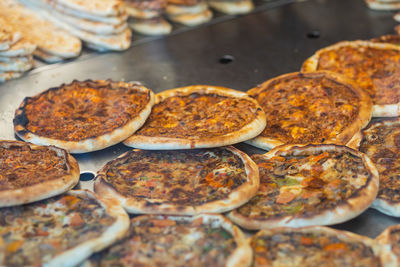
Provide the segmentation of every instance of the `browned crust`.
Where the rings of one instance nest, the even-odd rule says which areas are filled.
[[[313,55],[304,62],[301,69],[302,72],[309,72],[316,71],[318,67],[318,64],[321,54],[331,50],[335,50],[345,46],[354,47],[366,47],[385,50],[396,50],[400,52],[400,46],[394,44],[386,43],[378,43],[370,41],[362,41],[359,40],[355,41],[343,41],[327,47],[323,48],[319,50]],[[372,117],[385,117],[400,116],[400,103],[394,103],[392,104],[388,104],[382,105],[374,104],[372,108]]]
[[[309,233],[317,235],[324,234],[336,237],[342,241],[347,242],[360,242],[364,244],[372,249],[375,255],[380,257],[382,266],[397,266],[396,258],[394,254],[386,247],[380,245],[374,240],[368,237],[355,234],[347,231],[343,231],[334,229],[328,227],[320,226],[308,226],[310,227],[292,228],[286,228],[284,227],[265,230],[262,230],[258,232],[252,237],[249,239],[249,243],[253,240],[259,236],[266,235],[272,235],[282,233],[302,233],[306,234]]]
[[[129,217],[123,209],[117,202],[101,198],[92,192],[87,190],[70,190],[67,194],[95,199],[101,206],[105,208],[107,214],[114,218],[115,222],[101,235],[98,238],[90,239],[74,247],[59,254],[46,264],[49,266],[63,266],[67,264],[73,266],[77,265],[92,254],[101,250],[109,246],[113,243],[123,238],[129,229]]]
[[[393,201],[385,199],[379,198],[379,194],[372,204],[371,207],[387,215],[399,217],[400,215],[400,203],[396,201]],[[398,118],[383,118],[382,120],[376,121],[371,122],[368,126],[368,127],[362,130],[357,138],[357,143],[358,141],[357,148],[359,149],[361,142],[364,138],[365,137],[365,133],[369,130],[383,125],[384,126],[389,126],[394,123],[396,123],[396,124],[400,122],[400,118],[396,117]]]
[[[341,150],[361,158],[365,166],[371,175],[367,184],[356,196],[344,202],[342,202],[333,209],[327,210],[312,216],[292,215],[276,218],[252,219],[254,218],[244,216],[235,210],[231,211],[227,216],[234,222],[244,228],[249,229],[267,229],[277,227],[298,227],[314,225],[331,225],[347,221],[357,216],[367,209],[374,200],[377,194],[379,185],[379,176],[375,167],[369,158],[364,154],[348,147],[331,144],[322,145],[284,145],[274,149],[263,155],[268,159],[278,155],[282,152],[292,151],[300,153],[301,151],[308,150],[317,150],[324,151]]]
[[[143,215],[132,219],[132,223],[139,221],[145,221],[149,219],[155,218],[160,219],[168,219],[176,221],[187,221],[191,222],[195,221],[200,218],[204,219],[203,220],[203,224],[207,224],[207,222],[213,220],[217,220],[221,224],[222,228],[230,233],[233,237],[237,246],[235,250],[228,256],[225,266],[234,267],[242,267],[250,266],[252,262],[252,250],[245,236],[241,230],[230,221],[222,215],[216,214],[200,214],[192,217],[180,216],[166,216],[168,217],[157,215]]]
[[[182,215],[194,215],[202,213],[222,213],[233,209],[242,205],[252,198],[257,192],[259,185],[259,174],[257,165],[252,161],[248,155],[235,148],[230,146],[225,148],[234,154],[240,157],[244,163],[248,181],[235,189],[229,194],[227,198],[209,202],[199,206],[180,205],[165,203],[158,201],[137,200],[133,198],[129,198],[122,195],[114,188],[106,182],[104,181],[108,165],[107,163],[102,169],[98,171],[94,184],[94,189],[96,193],[110,199],[116,199],[125,208],[127,212],[137,214],[159,214]],[[120,158],[127,156],[130,151],[120,156]]]
[[[250,95],[255,95],[259,94],[267,88],[273,83],[275,83],[280,80],[283,80],[294,77],[320,78],[323,77],[345,85],[349,88],[359,97],[360,101],[354,104],[359,106],[359,113],[357,118],[337,136],[335,138],[326,140],[324,143],[347,144],[355,134],[368,124],[371,118],[372,101],[368,94],[363,91],[360,87],[351,80],[339,74],[327,71],[314,71],[310,72],[297,72],[285,74],[279,76],[271,79],[254,88],[250,89],[247,93]],[[268,150],[284,144],[285,143],[278,139],[266,137],[260,135],[253,139],[246,141],[247,143],[260,148]]]
[[[52,146],[48,149],[55,151],[59,157],[63,157],[68,168],[68,174],[54,179],[13,190],[4,190],[0,191],[0,207],[5,207],[25,204],[58,195],[67,191],[74,187],[79,181],[80,173],[77,161],[68,153],[63,149]],[[13,146],[28,146],[33,150],[41,147],[33,144],[16,141],[0,141],[0,145],[8,147]],[[36,171],[32,169],[32,179],[36,179],[33,175],[39,176],[43,174],[39,173],[36,173]]]
[[[229,145],[241,142],[253,138],[262,132],[266,124],[266,119],[265,114],[257,102],[246,94],[242,92],[223,87],[204,85],[193,85],[164,91],[156,95],[156,99],[154,104],[158,104],[168,98],[175,96],[186,96],[194,93],[205,94],[214,94],[222,96],[245,99],[254,103],[257,107],[256,118],[250,123],[246,125],[239,130],[220,136],[212,136],[196,139],[195,140],[191,139],[162,137],[154,137],[135,134],[123,142],[125,145],[143,149],[181,149],[204,148],[217,147]]]
[[[400,260],[399,255],[396,254],[393,250],[393,245],[391,241],[391,232],[393,231],[397,231],[400,229],[400,225],[393,225],[391,226],[386,228],[380,235],[375,238],[376,241],[383,246],[388,248],[393,254],[396,258],[396,262],[399,264],[400,264]]]
[[[149,101],[147,104],[137,116],[124,125],[114,129],[110,129],[108,133],[98,136],[77,141],[69,141],[46,137],[37,135],[26,128],[26,127],[29,122],[25,113],[25,106],[26,108],[28,98],[25,98],[15,113],[14,121],[14,130],[17,136],[26,141],[41,145],[54,145],[65,149],[72,153],[84,153],[99,150],[111,146],[120,142],[132,135],[134,132],[142,126],[149,115],[154,101],[154,96],[153,92],[145,87],[135,83],[123,82],[114,82],[110,80],[87,80],[82,82],[74,80],[71,84],[76,83],[88,86],[94,88],[100,88],[105,86],[109,86],[112,88],[128,88],[134,86],[141,92],[146,92],[149,96]],[[63,84],[58,87],[51,88],[31,98],[36,98],[52,90],[56,90],[68,85]]]

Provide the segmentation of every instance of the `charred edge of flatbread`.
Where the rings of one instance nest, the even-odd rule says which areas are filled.
[[[327,143],[345,144],[351,141],[352,137],[359,131],[368,124],[371,119],[371,114],[373,105],[371,99],[368,94],[361,89],[357,84],[350,79],[342,75],[328,71],[312,71],[308,72],[296,72],[284,74],[266,81],[259,85],[248,90],[247,94],[254,99],[258,95],[271,85],[278,83],[283,79],[287,79],[292,77],[307,78],[324,78],[338,84],[346,86],[350,90],[355,93],[360,100],[358,104],[359,111],[358,118],[345,128],[333,139],[326,140],[322,143]],[[281,145],[286,144],[277,138],[259,136],[246,142],[257,147],[268,150]]]
[[[87,86],[94,89],[98,89],[106,87],[110,87],[108,89],[121,88],[137,87],[138,91],[143,92],[147,92],[148,101],[147,106],[150,102],[151,106],[153,102],[153,92],[149,89],[138,83],[115,81],[110,80],[112,79],[102,80],[93,80],[89,79],[84,81],[73,80],[71,83],[58,86],[50,88],[32,97],[26,97],[15,112],[15,115],[13,121],[14,126],[14,130],[17,136],[24,140],[28,141],[38,135],[30,131],[26,128],[29,122],[25,110],[29,100],[38,98],[46,94],[51,91],[55,91],[61,89],[66,86],[73,86],[77,85],[81,87]],[[76,146],[81,147],[78,145],[73,145],[84,141],[91,140],[95,140],[100,137],[100,136],[95,136],[91,137],[78,141],[68,141],[60,140],[52,138],[39,136],[39,138],[44,139],[46,143],[55,142],[61,141],[66,143],[71,144],[72,147]],[[127,124],[124,124],[116,128],[108,130],[103,134],[101,136],[104,136],[124,127]],[[74,153],[82,153],[80,151]]]
[[[230,146],[224,148],[234,155],[240,158],[244,166],[246,174],[246,182],[236,188],[225,198],[212,201],[197,206],[177,204],[171,204],[166,200],[162,202],[143,199],[137,200],[132,197],[127,197],[123,195],[116,189],[114,185],[106,181],[105,182],[106,173],[110,166],[117,162],[129,157],[133,153],[143,151],[140,149],[136,149],[126,152],[115,159],[109,162],[98,171],[94,181],[94,191],[106,197],[107,198],[114,199],[130,213],[155,214],[160,213],[174,215],[193,215],[208,212],[207,210],[213,209],[219,213],[228,211],[243,204],[252,198],[256,193],[260,183],[258,167],[251,159],[248,155],[234,147]],[[212,206],[219,206],[218,210]]]

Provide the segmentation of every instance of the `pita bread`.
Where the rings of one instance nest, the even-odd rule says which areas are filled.
[[[208,3],[210,7],[220,12],[232,15],[243,14],[249,13],[250,12],[254,9],[254,5],[252,1],[250,0],[230,1],[213,0],[209,0]]]
[[[30,54],[29,56],[15,57],[8,57],[0,56],[0,63],[5,63],[5,62],[9,63],[18,62],[28,62],[32,61],[32,57]]]
[[[5,50],[9,49],[12,45],[21,39],[21,33],[16,31],[7,25],[7,24],[2,18],[0,21],[0,50]]]
[[[166,20],[162,18],[159,18],[155,20],[151,19],[146,19],[140,20],[142,19],[134,20],[130,25],[130,27],[136,32],[146,35],[162,35],[169,34],[172,30],[172,26]]]
[[[115,16],[120,15],[123,11],[123,6],[122,1],[118,0],[109,0],[105,1],[103,0],[93,1],[83,0],[46,0],[56,2],[72,9],[97,16],[104,16],[106,17],[111,16]]]
[[[131,30],[129,29],[124,30],[122,33],[114,35],[98,35],[81,30],[74,27],[69,24],[59,20],[48,12],[43,10],[44,11],[39,11],[45,18],[53,23],[59,27],[65,30],[86,42],[102,48],[110,50],[114,50],[118,51],[125,50],[129,48],[131,44]]]
[[[126,13],[127,11],[128,15],[134,18],[143,19],[147,19],[160,17],[165,10],[165,9],[167,5],[167,0],[144,0],[140,1],[136,0],[128,0],[124,2]]]
[[[7,72],[24,72],[30,70],[34,65],[32,58],[28,61],[24,61],[26,60],[16,58],[16,59],[13,60],[8,62],[0,62],[0,71]]]
[[[107,35],[117,34],[121,33],[128,28],[128,24],[125,22],[118,25],[103,23],[105,22],[98,22],[80,18],[77,18],[73,16],[67,15],[61,13],[56,11],[52,11],[53,15],[56,15],[58,19],[62,20],[62,21],[67,23],[76,28],[96,34]]]
[[[128,16],[125,12],[117,16],[101,16],[95,15],[88,13],[82,12],[78,10],[72,9],[55,1],[51,0],[18,0],[22,3],[33,8],[45,9],[52,12],[55,11],[78,18],[86,19],[91,20],[97,22],[101,22],[109,24],[118,25],[123,24],[128,18]]]
[[[166,13],[169,17],[170,16],[185,14],[189,14],[187,13],[193,14],[197,14],[205,11],[209,9],[208,8],[207,4],[203,1],[195,5],[182,5],[168,4],[168,5],[166,9]]]
[[[3,83],[9,80],[18,78],[22,76],[23,74],[23,72],[0,72],[0,83]]]
[[[400,10],[400,3],[399,1],[395,2],[382,1],[380,0],[379,1],[375,0],[365,0],[369,8],[375,10]]]
[[[9,6],[0,4],[0,17],[3,17],[15,30],[20,31],[26,40],[36,44],[39,48],[48,53],[63,57],[75,57],[79,55],[81,50],[81,41],[77,38],[57,28],[51,23],[43,19],[36,14],[37,12],[24,7],[21,5]]]
[[[4,51],[0,51],[0,57],[17,57],[30,55],[35,51],[36,47],[36,45],[28,41],[23,38],[16,43],[12,45],[9,49]]]
[[[175,15],[168,16],[169,19],[174,22],[183,24],[187,26],[196,26],[207,22],[210,21],[213,15],[211,11],[208,9],[200,13],[189,13],[185,14]]]
[[[36,49],[33,54],[34,56],[42,61],[46,62],[47,63],[56,63],[64,60],[64,58],[58,56],[52,55],[43,51],[39,49]]]

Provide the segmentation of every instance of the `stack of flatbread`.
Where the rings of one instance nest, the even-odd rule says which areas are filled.
[[[157,35],[168,34],[172,31],[172,26],[163,18],[163,14],[167,5],[167,0],[125,0],[124,3],[126,11],[133,20],[130,25],[134,31],[142,34],[149,35]]]
[[[208,22],[212,17],[212,13],[209,9],[207,3],[203,0],[167,0],[168,2],[166,13],[168,17],[171,21],[183,24],[189,26],[195,26],[204,23]]]
[[[400,10],[400,1],[396,0],[365,0],[369,8],[375,10]]]
[[[252,1],[253,0],[208,0],[208,3],[210,7],[220,12],[232,15],[243,14],[244,14],[248,13],[254,9],[254,5]]]
[[[33,67],[33,59],[32,52],[36,49],[36,45],[22,38],[22,34],[16,31],[9,27],[3,19],[0,19],[0,83],[4,82],[8,80],[20,77],[26,71],[27,71]]]
[[[19,41],[6,53],[2,51],[2,56],[9,55],[22,57],[26,57],[32,54],[47,62],[56,62],[64,59],[76,57],[81,53],[81,41],[77,38],[57,28],[51,23],[43,19],[33,11],[11,0],[2,0],[0,3],[0,16],[8,27],[12,28],[15,32],[19,32],[21,37]],[[21,72],[32,67],[32,60],[28,58],[24,59],[19,59],[19,66],[25,66],[22,68],[18,68]]]
[[[107,0],[109,1],[99,0],[86,1],[78,0],[20,0],[18,1],[34,10],[50,22],[82,40],[87,47],[100,51],[115,50],[125,50],[130,47],[131,41],[131,31],[128,26],[127,21],[128,17],[123,6],[122,0]]]

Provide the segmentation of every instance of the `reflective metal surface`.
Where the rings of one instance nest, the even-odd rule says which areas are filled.
[[[239,17],[219,15],[209,24],[193,29],[182,27],[174,31],[172,35],[164,37],[147,37],[137,38],[130,50],[123,53],[110,53],[104,54],[90,53],[74,61],[40,67],[18,80],[12,81],[0,86],[0,139],[15,139],[12,120],[15,111],[25,96],[32,96],[48,88],[77,79],[104,79],[111,78],[115,80],[139,81],[156,92],[171,88],[193,84],[209,84],[223,86],[245,91],[262,82],[277,75],[298,70],[305,59],[310,56],[318,49],[342,40],[366,39],[393,32],[393,27],[397,24],[392,18],[393,12],[381,12],[368,10],[363,0],[311,0],[303,2],[283,1],[257,2],[257,9],[251,14]],[[389,225],[400,223],[400,219],[390,217],[373,210],[368,210],[355,219],[335,227],[374,237]],[[107,162],[130,149],[120,144],[101,151],[76,155],[82,172],[95,172]],[[240,143],[239,148],[249,153],[261,153],[265,152]],[[82,182],[82,187],[90,187],[91,182]]]

